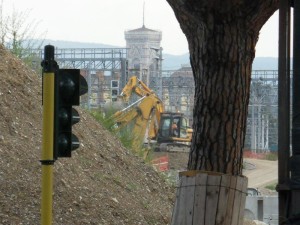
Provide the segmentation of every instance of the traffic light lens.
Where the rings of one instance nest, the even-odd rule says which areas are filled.
[[[69,118],[70,116],[65,108],[62,108],[59,113],[59,120],[63,127],[67,126],[69,123]]]
[[[60,85],[61,95],[62,95],[64,100],[67,101],[68,101],[72,98],[75,93],[76,87],[76,85],[73,80],[69,77],[63,77],[61,81],[60,80]]]
[[[62,152],[64,152],[68,151],[69,147],[69,141],[70,141],[66,135],[65,134],[61,134],[59,137],[59,143],[58,141],[59,146],[59,150]]]

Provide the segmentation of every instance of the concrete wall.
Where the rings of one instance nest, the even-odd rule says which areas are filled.
[[[246,198],[245,211],[245,218],[252,220],[259,220],[271,225],[278,225],[278,196],[247,196]]]

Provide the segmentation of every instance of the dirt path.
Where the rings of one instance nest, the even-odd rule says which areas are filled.
[[[264,160],[252,159],[248,158],[243,160],[247,163],[249,163],[255,165],[255,169],[248,169],[244,170],[243,175],[247,176],[248,178],[248,187],[255,188],[260,188],[264,187],[269,184],[272,183],[276,182],[278,179],[278,161],[272,161]]]

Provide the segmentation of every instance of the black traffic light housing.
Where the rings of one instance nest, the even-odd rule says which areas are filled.
[[[80,69],[58,69],[55,75],[55,105],[54,128],[54,159],[57,159],[59,157],[71,157],[71,152],[79,147],[79,141],[77,137],[72,133],[72,126],[80,121],[79,113],[72,107],[80,105],[80,95],[86,94],[88,85],[84,77],[80,75]]]

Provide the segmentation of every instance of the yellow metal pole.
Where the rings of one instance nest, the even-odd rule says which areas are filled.
[[[53,166],[54,162],[53,157],[54,123],[54,107],[55,79],[55,67],[52,66],[55,65],[54,56],[54,46],[46,46],[44,50],[49,52],[50,47],[50,57],[45,53],[45,59],[43,62],[43,121],[42,136],[43,134],[42,143],[42,154],[41,158],[42,168],[42,183],[41,206],[41,225],[52,225],[52,209],[53,177]]]

